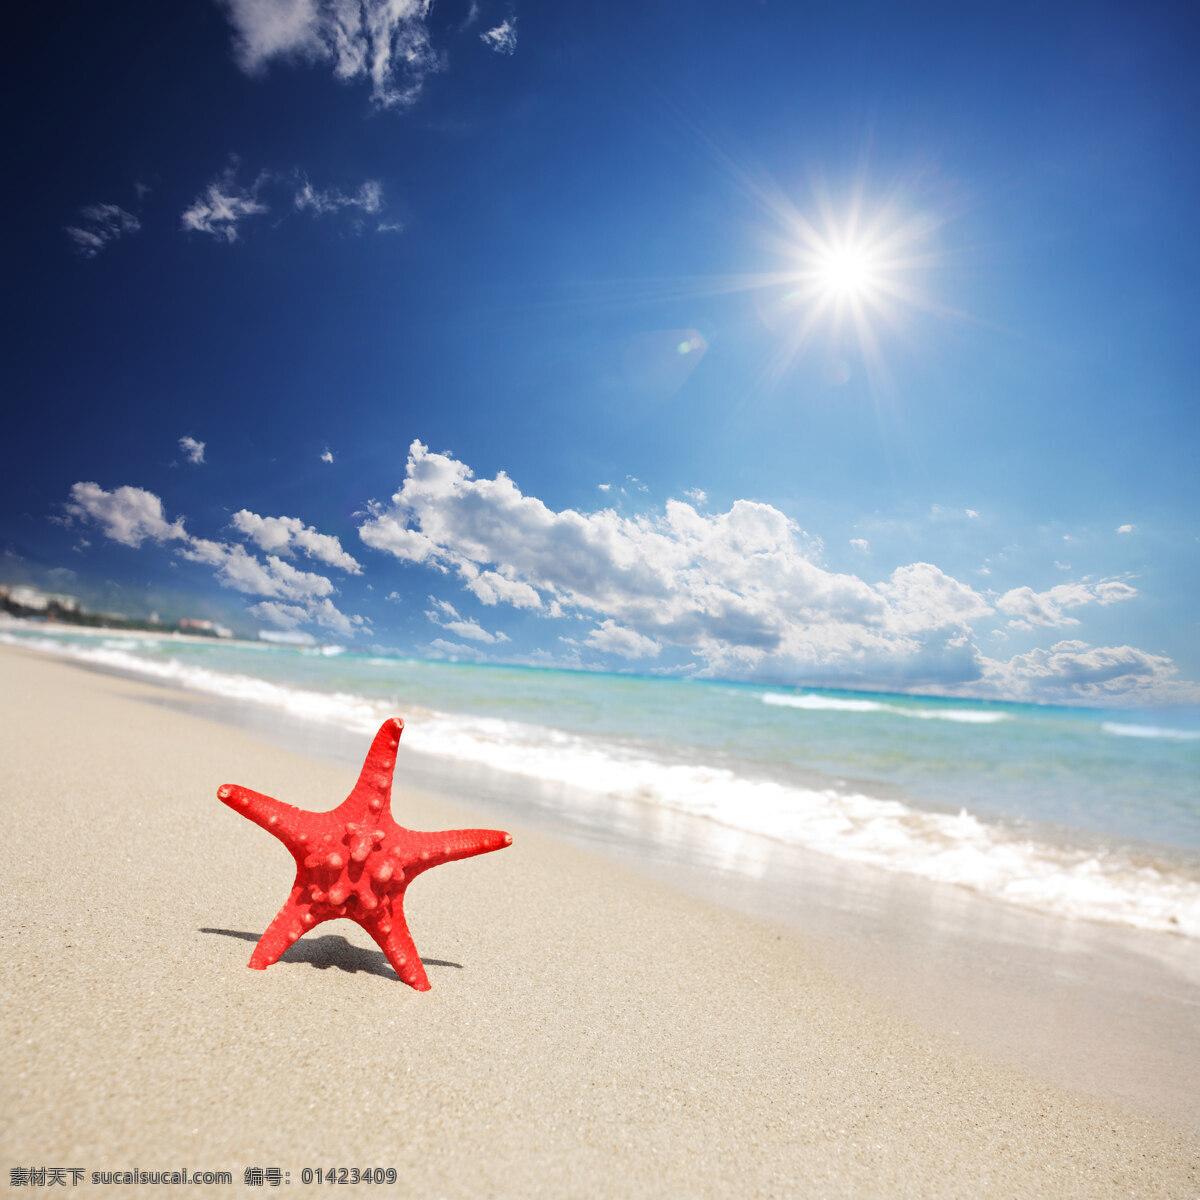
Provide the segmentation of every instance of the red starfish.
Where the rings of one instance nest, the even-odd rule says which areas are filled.
[[[431,988],[402,913],[405,889],[415,877],[430,867],[502,848],[511,844],[511,835],[500,831],[475,829],[430,833],[416,832],[398,825],[391,816],[390,801],[396,749],[404,724],[399,718],[386,721],[373,740],[355,788],[341,805],[329,812],[308,812],[237,785],[221,785],[217,794],[224,803],[276,836],[290,851],[298,864],[295,883],[286,903],[263,935],[249,961],[251,969],[265,970],[306,932],[325,921],[341,917],[356,921],[372,936],[402,980],[420,992]]]

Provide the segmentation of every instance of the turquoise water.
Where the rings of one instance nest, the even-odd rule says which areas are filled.
[[[1110,711],[859,692],[795,689],[721,682],[327,654],[284,647],[85,635],[49,636],[32,629],[4,635],[44,649],[288,712],[296,719],[369,731],[388,714],[404,716],[408,749],[476,763],[512,779],[530,778],[570,789],[594,805],[597,798],[635,799],[839,857],[966,886],[1026,906],[1200,935],[1200,713]]]

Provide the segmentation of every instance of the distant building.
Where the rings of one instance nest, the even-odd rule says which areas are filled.
[[[6,599],[11,605],[35,612],[46,612],[52,607],[64,612],[79,612],[80,604],[78,598],[70,595],[57,593],[48,593],[28,585],[17,585],[6,589]]]

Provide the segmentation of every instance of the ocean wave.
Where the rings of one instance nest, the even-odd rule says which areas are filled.
[[[879,712],[917,719],[934,719],[973,724],[991,724],[1010,719],[1007,713],[963,709],[928,709],[895,705],[869,700],[847,699],[808,694],[765,693],[762,698],[764,704],[814,711]]]
[[[762,698],[763,703],[775,706],[790,707],[813,711],[842,711],[865,712],[883,711],[888,707],[881,703],[867,700],[843,699],[816,695],[765,693]]]
[[[964,809],[956,815],[919,809],[901,802],[843,788],[806,786],[743,775],[723,766],[671,761],[653,757],[647,748],[499,718],[410,709],[406,713],[406,749],[481,766],[585,794],[594,802],[632,801],[711,821],[738,832],[759,835],[848,861],[965,887],[996,899],[1051,914],[1083,918],[1200,938],[1200,880],[1167,865],[1138,862],[1119,852],[1050,844],[981,821]],[[91,646],[0,634],[0,640],[143,675],[179,686],[274,708],[295,716],[370,734],[395,709],[394,703],[346,692],[323,693],[184,663],[169,657],[148,657],[112,643]],[[164,643],[142,643],[161,652]]]
[[[1189,741],[1200,740],[1200,732],[1160,727],[1106,722],[1101,725],[1104,732],[1115,736]]]

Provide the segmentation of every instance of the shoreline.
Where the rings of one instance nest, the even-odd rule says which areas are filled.
[[[752,918],[688,894],[691,885],[661,862],[646,874],[515,823],[510,850],[430,872],[410,894],[410,923],[435,989],[421,997],[400,985],[359,927],[340,921],[299,942],[265,974],[244,969],[251,947],[287,893],[287,853],[215,800],[216,784],[235,781],[308,808],[329,808],[344,796],[353,773],[220,722],[218,703],[4,646],[5,844],[33,847],[6,879],[17,922],[5,935],[6,1049],[4,1156],[9,1164],[83,1162],[92,1170],[162,1160],[204,1167],[397,1165],[402,1187],[435,1195],[1190,1195],[1196,1191],[1197,1130],[1128,1112],[1128,1096],[1105,1103],[1002,1061],[880,1001],[859,932],[847,956],[767,912]],[[472,814],[397,782],[396,819],[420,829],[494,823],[485,802]],[[49,791],[57,804],[49,833],[41,800]],[[1155,1062],[1128,1063],[1154,1086]],[[951,974],[942,993],[946,1009],[961,982]]]

